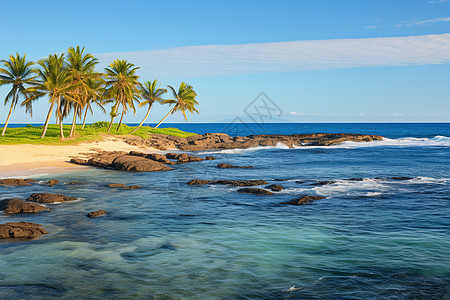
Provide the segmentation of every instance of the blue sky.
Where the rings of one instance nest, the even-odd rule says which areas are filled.
[[[3,32],[0,47],[0,58],[5,59],[14,52],[27,53],[28,58],[36,60],[56,52],[62,52],[71,46],[81,45],[100,58],[99,70],[116,58],[127,59],[141,68],[139,72],[143,81],[157,79],[164,85],[178,86],[182,80],[191,84],[198,93],[200,115],[189,116],[190,122],[213,122],[230,120],[237,116],[245,116],[244,109],[261,92],[265,92],[282,111],[280,119],[296,122],[450,122],[450,0],[369,0],[363,1],[307,0],[255,1],[20,1],[20,5],[11,1],[2,3],[2,24],[10,24]],[[42,123],[48,108],[47,100],[36,102],[32,119],[18,107],[10,122]],[[164,106],[154,107],[148,122],[157,122],[169,108]],[[125,122],[138,122],[146,114],[144,110],[125,116]],[[87,121],[108,120],[107,116],[97,112],[95,118],[89,117]],[[183,121],[181,116],[173,115],[167,122]],[[6,118],[7,108],[1,108],[0,121]],[[6,97],[7,88],[1,87],[0,98]],[[20,23],[16,20],[19,11]]]

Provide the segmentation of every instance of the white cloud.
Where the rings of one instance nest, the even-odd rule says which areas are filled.
[[[141,67],[140,74],[148,79],[165,77],[178,78],[195,77],[224,76],[261,73],[292,72],[308,70],[318,70],[344,68],[390,66],[400,66],[450,63],[450,34],[436,34],[432,35],[397,37],[390,37],[359,39],[341,39],[263,43],[256,44],[191,46],[159,50],[131,52],[96,54],[104,67],[115,59],[125,59]]]
[[[289,114],[293,116],[302,116],[305,114],[300,112],[291,111]]]
[[[422,20],[405,21],[400,24],[396,25],[397,26],[403,26],[422,25],[428,25],[441,22],[450,22],[450,17],[440,17],[442,18],[438,18]]]
[[[447,0],[430,0],[429,3],[434,4],[447,2]]]

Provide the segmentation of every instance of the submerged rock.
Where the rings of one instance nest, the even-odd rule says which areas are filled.
[[[278,192],[284,189],[286,189],[282,186],[277,184],[271,184],[273,185],[269,185],[264,188],[269,189],[272,191],[277,192]]]
[[[52,203],[59,203],[77,200],[79,198],[75,197],[71,197],[60,194],[48,193],[33,193],[27,200],[32,202],[43,203],[47,203],[51,204]]]
[[[194,179],[190,181],[186,184],[191,185],[203,185],[207,184],[211,182],[210,180],[202,180],[198,179]]]
[[[107,211],[103,210],[96,210],[98,211],[91,212],[86,215],[90,218],[95,218],[106,215],[107,213]]]
[[[129,185],[131,186],[126,186],[121,188],[121,190],[131,190],[140,189],[143,187],[136,185]]]
[[[59,183],[61,181],[54,179],[52,179],[45,183],[46,185],[53,186]]]
[[[207,156],[206,155],[205,160],[215,160],[216,158],[212,156]]]
[[[18,199],[13,198],[11,199],[7,199],[0,201],[0,211],[3,211],[3,213],[13,214],[24,213],[36,213],[44,210],[49,211],[50,209],[44,206],[34,203],[32,203]]]
[[[281,204],[288,205],[301,205],[308,204],[314,201],[325,199],[325,197],[319,196],[314,196],[306,195],[299,198],[294,199],[286,202],[282,202]]]
[[[120,183],[110,183],[112,184],[109,184],[105,187],[113,188],[124,187],[127,185]]]
[[[20,186],[27,186],[31,185],[31,183],[37,182],[37,181],[33,179],[29,179],[11,178],[8,178],[4,179],[0,179],[0,185]]]
[[[28,222],[12,222],[8,223],[0,224],[0,239],[19,238],[33,238],[38,237],[43,234],[47,234],[48,232],[42,228],[41,229],[42,225],[34,223]]]
[[[65,185],[80,185],[83,183],[79,181],[72,181],[70,182],[66,182]]]
[[[335,181],[319,181],[321,182],[317,182],[310,185],[316,186],[319,186],[333,184],[337,182]]]
[[[243,168],[247,169],[248,168],[253,168],[253,166],[236,166],[229,164],[224,163],[220,163],[216,166],[221,169],[239,168]]]
[[[258,195],[273,195],[273,193],[267,190],[259,188],[242,188],[244,189],[240,189],[236,192],[241,193],[248,193]]]
[[[412,177],[390,177],[386,179],[401,181],[410,180],[415,179]]]

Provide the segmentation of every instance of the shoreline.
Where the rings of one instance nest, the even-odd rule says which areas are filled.
[[[86,167],[73,164],[68,161],[74,157],[82,157],[90,154],[94,154],[98,151],[144,151],[150,153],[157,153],[161,151],[151,147],[130,145],[121,139],[117,138],[106,138],[101,141],[71,145],[36,145],[28,144],[6,145],[0,145],[0,176],[31,176],[38,173],[51,170],[52,173],[79,168],[88,168]]]

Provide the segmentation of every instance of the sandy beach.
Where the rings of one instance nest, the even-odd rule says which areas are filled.
[[[148,152],[158,152],[153,148],[146,148],[130,145],[118,139],[113,138],[109,138],[98,142],[84,143],[73,145],[62,146],[54,145],[33,145],[29,144],[13,145],[0,145],[0,173],[1,177],[19,175],[31,175],[45,168],[52,168],[54,172],[62,171],[67,168],[85,168],[84,166],[80,166],[69,163],[69,160],[73,157],[79,157],[86,153],[93,153],[97,150],[106,151],[129,151],[136,150]]]

